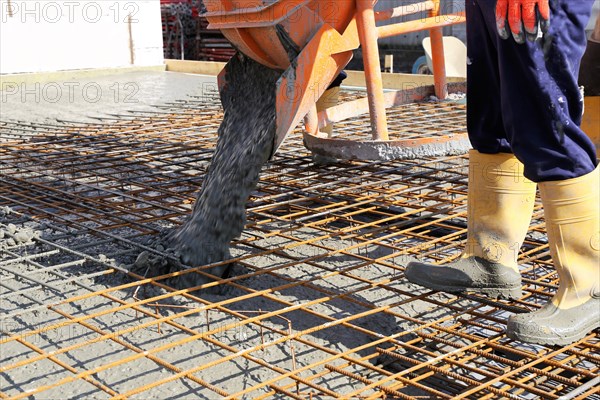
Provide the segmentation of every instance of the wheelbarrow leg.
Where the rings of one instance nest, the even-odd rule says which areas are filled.
[[[378,38],[372,0],[357,0],[357,25],[362,51],[366,83],[373,140],[388,140],[388,135],[386,115],[383,92],[383,85],[378,46]]]
[[[445,99],[448,95],[447,81],[446,77],[445,60],[443,38],[443,32],[441,27],[438,27],[430,29],[431,51],[434,80],[435,92],[437,98],[441,100]],[[431,17],[435,17],[439,16],[440,0],[434,0],[434,8],[429,13]]]

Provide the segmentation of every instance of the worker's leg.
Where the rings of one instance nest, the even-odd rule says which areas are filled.
[[[461,258],[456,261],[443,266],[414,262],[409,263],[404,273],[410,281],[433,289],[451,292],[476,291],[495,297],[521,298],[521,279],[517,264],[518,253],[527,232],[535,200],[536,185],[522,176],[523,166],[512,154],[502,154],[490,155],[471,150],[470,157],[467,211],[467,242]]]
[[[515,339],[540,344],[561,345],[568,344],[580,339],[593,329],[600,327],[600,236],[599,211],[600,207],[599,184],[599,171],[597,167],[593,172],[577,178],[539,183],[540,191],[543,202],[549,246],[554,265],[558,272],[560,283],[556,294],[551,301],[535,312],[511,316],[508,321],[507,335]]]
[[[405,275],[411,281],[436,290],[453,291],[470,290],[510,298],[520,298],[521,281],[516,260],[528,228],[535,199],[535,184],[523,177],[523,166],[512,154],[505,134],[501,113],[499,74],[494,32],[490,32],[478,4],[468,1],[466,5],[467,18],[468,76],[468,130],[474,150],[470,154],[469,183],[468,187],[467,244],[460,260],[443,266],[414,262],[407,266]]]

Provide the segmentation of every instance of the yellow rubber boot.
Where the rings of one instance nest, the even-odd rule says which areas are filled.
[[[523,165],[511,154],[504,153],[489,155],[472,150],[469,154],[469,178],[467,208],[467,240],[465,249],[460,259],[444,266],[415,262],[409,263],[405,271],[407,280],[435,290],[450,292],[475,291],[494,297],[517,298],[521,297],[521,279],[517,263],[518,253],[528,230],[535,201],[536,184],[523,176]]]
[[[559,276],[559,288],[550,302],[537,311],[530,313],[510,316],[506,333],[512,338],[531,343],[565,345],[580,339],[593,329],[600,327],[600,237],[599,212],[600,206],[599,187],[600,171],[597,167],[593,172],[577,178],[560,181],[543,182],[539,184],[544,209],[549,246],[553,262]]]

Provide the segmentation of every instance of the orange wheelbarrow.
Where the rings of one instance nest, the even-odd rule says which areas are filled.
[[[378,12],[374,10],[375,0],[204,0],[208,11],[205,15],[212,28],[220,29],[224,35],[242,53],[268,68],[282,71],[276,90],[276,131],[274,153],[288,134],[304,119],[306,145],[311,150],[339,158],[379,159],[394,152],[380,152],[377,146],[417,146],[412,139],[409,144],[397,140],[389,141],[385,108],[416,100],[429,94],[422,91],[400,95],[393,92],[384,94],[377,39],[422,30],[429,30],[431,40],[435,95],[443,100],[449,92],[445,73],[442,28],[448,25],[463,23],[465,18],[463,13],[440,15],[440,0],[425,1]],[[354,50],[362,46],[367,94],[366,101],[343,104],[317,113],[316,102],[351,59]],[[340,141],[318,131],[321,127],[362,114],[370,112],[371,138],[355,143]],[[411,15],[427,15],[417,19],[380,26],[376,22]],[[466,137],[456,137],[439,139],[466,141]],[[219,86],[223,86],[225,79],[223,71],[219,77]]]

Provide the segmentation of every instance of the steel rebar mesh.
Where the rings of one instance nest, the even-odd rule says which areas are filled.
[[[101,119],[96,124],[0,122],[0,222],[2,253],[0,261],[1,337],[0,398],[76,398],[213,398],[219,396],[241,397],[448,398],[599,398],[600,345],[596,332],[570,346],[553,348],[521,344],[505,337],[503,328],[508,314],[536,309],[549,299],[559,284],[549,256],[540,203],[536,206],[530,232],[520,254],[525,287],[520,301],[492,300],[484,296],[437,293],[406,282],[402,273],[407,262],[415,258],[444,263],[459,256],[466,233],[467,159],[463,156],[384,162],[340,162],[330,165],[315,165],[296,133],[264,169],[261,180],[248,205],[248,225],[242,237],[233,244],[232,275],[198,291],[178,290],[167,285],[169,275],[152,278],[130,268],[141,251],[161,253],[149,244],[160,232],[180,224],[190,211],[214,148],[221,112],[216,102],[206,99],[164,105],[155,112],[126,113]],[[394,125],[411,127],[416,117],[428,121],[418,127],[422,136],[461,127],[464,109],[450,103],[407,105],[394,111]],[[341,134],[354,135],[358,121],[337,127]],[[184,272],[208,274],[206,266]]]

